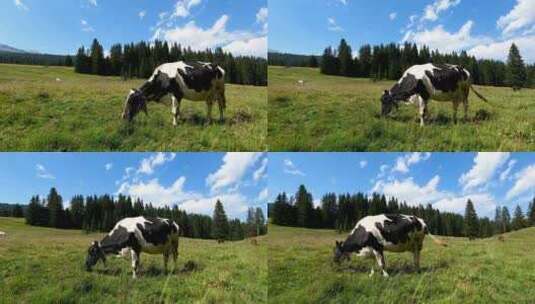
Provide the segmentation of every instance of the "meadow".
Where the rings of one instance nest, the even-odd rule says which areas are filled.
[[[132,279],[130,260],[108,256],[107,268],[100,262],[92,272],[85,272],[84,263],[87,250],[91,241],[102,238],[103,234],[87,234],[77,231],[52,229],[25,225],[22,219],[0,218],[0,231],[4,231],[8,235],[0,239],[0,303],[265,303],[267,299],[267,249],[264,238],[258,238],[258,246],[253,245],[249,240],[219,244],[215,241],[181,238],[179,246],[179,256],[176,270],[167,277],[163,270],[163,259],[161,255],[141,254],[141,273],[137,279]]]
[[[370,278],[369,271],[375,260],[353,256],[351,262],[345,262],[338,266],[331,261],[335,240],[344,240],[347,234],[339,234],[331,230],[319,230],[283,227],[271,225],[269,229],[268,245],[269,283],[269,303],[533,303],[535,296],[535,257],[533,250],[535,243],[535,228],[530,228],[510,233],[504,234],[504,241],[493,238],[470,241],[465,238],[452,238],[438,237],[448,242],[448,248],[435,245],[429,238],[425,240],[421,257],[421,270],[419,274],[412,269],[413,262],[411,253],[386,253],[386,263],[390,278],[384,278],[377,272]]]
[[[226,86],[227,102],[224,124],[217,123],[219,116],[216,105],[214,112],[215,123],[206,125],[206,106],[204,102],[195,102],[184,100],[181,107],[184,121],[176,127],[172,125],[171,102],[169,97],[161,103],[148,103],[149,117],[142,113],[130,125],[121,119],[125,99],[130,89],[139,87],[145,80],[137,79],[124,81],[121,77],[106,77],[76,74],[72,68],[16,65],[0,64],[0,151],[201,151],[266,151],[267,105],[267,89],[263,87],[232,85]]]
[[[476,86],[477,90],[490,101],[489,105],[470,93],[468,120],[463,122],[464,113],[461,106],[458,114],[459,124],[453,124],[453,103],[431,101],[429,105],[429,119],[425,127],[419,127],[418,110],[415,105],[404,105],[388,119],[380,117],[380,98],[384,90],[391,88],[394,82],[321,75],[318,69],[301,68],[269,67],[269,98],[268,144],[271,151],[525,151],[535,149],[535,90],[529,88],[514,92],[512,89],[483,86]],[[298,80],[305,80],[303,85],[298,84]]]

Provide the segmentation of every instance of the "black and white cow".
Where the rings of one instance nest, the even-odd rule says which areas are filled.
[[[397,109],[400,101],[414,103],[419,105],[420,125],[424,127],[424,121],[427,114],[427,104],[430,99],[438,101],[452,101],[454,112],[453,116],[455,124],[457,121],[457,110],[460,103],[464,106],[465,119],[467,118],[468,104],[468,96],[471,88],[477,96],[486,102],[489,101],[473,88],[470,73],[465,69],[457,65],[443,64],[430,64],[415,65],[406,70],[402,77],[389,91],[385,90],[381,100],[383,117],[388,115],[395,106]]]
[[[112,254],[123,255],[129,251],[131,254],[133,273],[133,277],[136,278],[136,272],[139,266],[141,252],[152,254],[163,254],[165,271],[167,272],[167,265],[170,254],[172,255],[175,267],[178,255],[179,235],[179,226],[173,221],[168,219],[145,217],[140,217],[126,218],[119,221],[111,231],[100,242],[94,241],[89,248],[86,260],[86,268],[89,272],[93,266],[100,260],[105,264],[106,260],[106,255]]]
[[[225,86],[225,72],[220,66],[211,63],[197,62],[187,62],[181,61],[177,62],[164,64],[155,69],[151,77],[138,89],[132,89],[126,99],[122,117],[130,122],[140,111],[144,111],[147,115],[147,102],[152,101],[158,101],[166,95],[171,94],[172,98],[172,103],[173,125],[177,126],[177,118],[180,119],[180,106],[182,99],[187,99],[193,101],[206,101],[209,123],[212,119],[212,107],[214,102],[218,103],[220,115],[220,120],[223,121],[224,111],[226,107]]]
[[[336,241],[336,245],[334,249],[334,262],[339,263],[345,259],[350,260],[351,253],[355,253],[362,257],[366,257],[375,258],[382,272],[383,276],[389,276],[385,269],[385,262],[384,251],[399,252],[412,252],[414,256],[414,263],[417,270],[419,269],[420,255],[425,235],[429,235],[435,243],[445,246],[447,244],[430,234],[424,221],[418,217],[398,214],[381,214],[383,215],[369,216],[365,217],[360,220],[344,242],[340,242]],[[372,266],[370,276],[374,275],[374,269]]]

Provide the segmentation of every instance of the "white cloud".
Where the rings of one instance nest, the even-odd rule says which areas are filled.
[[[230,152],[223,157],[223,163],[217,171],[208,175],[206,179],[206,184],[210,187],[212,192],[215,192],[223,188],[237,185],[242,179],[249,168],[253,166],[262,155],[262,153],[238,152],[234,153]]]
[[[201,0],[179,0],[175,5],[173,15],[175,17],[181,18],[188,17],[190,14],[190,10],[195,6],[199,5],[201,2]]]
[[[239,56],[250,56],[266,58],[267,56],[268,42],[267,37],[259,37],[246,40],[238,40],[234,41],[223,47],[223,50]]]
[[[391,20],[395,20],[397,16],[397,13],[395,12],[393,12],[389,14],[389,19]]]
[[[14,0],[14,3],[16,7],[22,10],[24,10],[28,11],[29,9],[30,8],[21,1],[23,0]]]
[[[459,183],[462,184],[464,190],[466,191],[484,185],[490,181],[500,167],[505,164],[509,157],[511,153],[489,152],[479,152],[474,159],[474,164],[472,168],[467,172],[462,175],[459,179]]]
[[[207,28],[199,27],[193,20],[186,23],[186,25],[167,28],[162,26],[157,26],[154,30],[153,40],[158,39],[167,41],[173,43],[179,43],[184,46],[188,46],[195,50],[204,50],[208,48],[222,47],[226,51],[231,52],[236,55],[249,55],[263,57],[267,57],[267,37],[263,34],[258,34],[247,31],[227,31],[226,27],[229,19],[229,15],[222,15],[211,27]],[[163,19],[160,23],[167,23]]]
[[[305,174],[297,168],[293,162],[289,159],[285,159],[284,162],[284,167],[283,171],[288,174],[292,175],[296,175],[305,176]]]
[[[461,0],[436,0],[433,4],[427,5],[425,9],[424,8],[424,13],[421,20],[436,21],[439,17],[440,13],[445,11],[460,4]]]
[[[437,189],[440,178],[437,174],[423,186],[417,185],[411,177],[401,181],[395,180],[388,182],[381,180],[377,181],[371,191],[385,194],[386,196],[399,198],[401,201],[405,201],[410,205],[414,205],[432,203],[446,196],[447,195]]]
[[[505,180],[510,178],[510,173],[512,169],[516,163],[517,161],[513,159],[508,162],[508,164],[507,169],[503,171],[500,175],[500,181],[505,181]]]
[[[495,209],[497,205],[495,200],[493,196],[487,193],[478,193],[474,194],[460,196],[451,196],[440,200],[432,205],[442,211],[452,212],[460,214],[464,214],[466,206],[467,200],[470,199],[473,203],[477,214],[478,212],[478,216],[490,216]]]
[[[500,41],[493,41],[493,40],[474,46],[470,49],[468,51],[469,54],[479,58],[493,59],[498,60],[505,61],[512,43],[515,43],[519,49],[523,58],[526,62],[531,63],[535,62],[535,35],[529,35],[527,36],[516,37]]]
[[[138,15],[140,19],[143,19],[146,15],[147,11],[146,13],[146,10],[143,10],[139,12]]]
[[[520,172],[515,175],[515,183],[513,187],[507,192],[506,197],[509,200],[518,196],[524,193],[532,191],[528,194],[535,195],[535,164],[534,164],[527,167]]]
[[[178,207],[190,213],[198,213],[205,214],[210,216],[212,215],[214,206],[217,200],[221,201],[228,217],[231,218],[243,217],[247,211],[249,207],[246,197],[238,193],[232,193],[228,194],[221,194],[210,197],[201,197],[189,199],[179,203]]]
[[[431,154],[432,153],[425,152],[427,153],[413,152],[415,153],[410,153],[403,156],[397,158],[396,164],[394,168],[393,166],[392,172],[408,173],[409,171],[409,167],[412,165],[419,163],[420,161],[424,161],[430,158]]]
[[[108,171],[112,169],[113,167],[113,163],[107,163],[106,165],[105,163],[105,167],[104,165],[106,171]]]
[[[267,200],[269,192],[268,193],[268,189],[267,187],[263,189],[258,195],[257,200],[260,202],[265,202]]]
[[[520,30],[527,30],[535,25],[535,1],[531,0],[517,0],[515,7],[506,15],[499,18],[497,22],[497,27],[502,30],[502,34],[505,36],[509,36]]]
[[[266,177],[267,177],[266,170],[267,172],[268,159],[266,156],[262,161],[261,165],[253,174],[253,180],[256,182]]]
[[[347,5],[348,1],[349,0],[338,0],[338,2],[344,5]]]
[[[157,167],[162,165],[175,159],[176,155],[175,153],[165,153],[159,152],[155,154],[154,154],[147,158],[142,159],[140,163],[140,165],[137,171],[137,173],[150,175],[154,173],[154,169]]]
[[[327,19],[328,23],[328,30],[338,32],[344,31],[344,29],[337,24],[335,19],[331,17],[330,17]]]
[[[436,175],[423,185],[418,185],[411,177],[401,181],[395,180],[388,182],[382,181],[378,181],[370,192],[384,193],[387,197],[395,197],[402,201],[404,201],[409,205],[415,206],[419,204],[425,205],[430,204],[442,211],[453,212],[463,214],[468,198],[472,200],[479,216],[489,216],[496,207],[496,203],[492,195],[485,193],[472,193],[464,195],[460,195],[441,190],[439,188],[440,177]]]
[[[91,26],[89,24],[86,20],[82,19],[81,18],[82,31],[87,32],[94,32],[94,28]]]
[[[164,206],[172,205],[184,200],[196,198],[198,196],[193,193],[188,193],[183,190],[186,178],[182,176],[177,179],[171,186],[167,187],[164,186],[159,183],[158,179],[153,179],[147,182],[140,181],[131,183],[129,182],[125,182],[121,184],[117,193],[120,193],[131,196],[135,198],[140,198],[147,203],[151,202],[154,205],[159,207]]]
[[[490,43],[492,40],[487,37],[474,37],[471,33],[474,23],[472,20],[468,20],[459,30],[458,32],[451,33],[445,30],[442,25],[438,25],[431,30],[425,29],[418,31],[408,30],[402,40],[404,42],[406,41],[413,42],[420,46],[425,45],[429,46],[432,49],[438,49],[443,52],[450,52],[462,49],[467,49],[480,44]]]
[[[256,15],[256,20],[258,23],[262,23],[262,24],[267,22],[268,18],[268,9],[267,7],[263,7],[261,8],[260,8]]]
[[[363,160],[359,162],[360,169],[361,168],[365,168],[367,165],[369,163],[365,160]]]
[[[91,4],[93,6],[97,7],[98,5],[97,0],[88,0],[89,4]]]
[[[55,179],[55,176],[53,175],[49,172],[47,170],[42,164],[37,164],[36,167],[36,175],[38,178],[47,179]]]

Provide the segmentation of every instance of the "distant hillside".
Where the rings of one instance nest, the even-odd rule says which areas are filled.
[[[0,42],[0,52],[4,52],[19,53],[26,53],[26,51],[15,48],[5,44],[1,44]]]
[[[12,214],[13,208],[16,206],[12,204],[0,203],[0,216],[9,216]],[[26,213],[27,206],[28,205],[20,205],[22,208],[24,213],[25,211]]]
[[[294,54],[277,52],[278,51],[270,51],[268,54],[268,65],[281,66],[308,67],[317,67],[321,61],[321,56],[309,55]],[[310,64],[313,57],[315,58],[315,64]]]
[[[16,64],[35,65],[65,66],[72,66],[73,62],[73,59],[67,60],[69,56],[61,55],[43,54],[35,53],[31,53],[14,49],[9,46],[10,50],[5,50],[4,45],[0,45],[0,63]]]

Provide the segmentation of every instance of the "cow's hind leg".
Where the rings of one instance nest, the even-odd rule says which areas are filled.
[[[135,250],[131,250],[132,265],[133,271],[133,277],[134,279],[137,278],[137,272],[139,268],[140,259],[139,254]]]
[[[213,99],[212,100],[211,98],[206,101],[207,105],[207,115],[208,123],[211,124],[212,122],[212,115]]]
[[[386,265],[385,264],[385,260],[384,253],[377,250],[375,250],[373,251],[380,269],[381,270],[384,277],[388,277],[389,276],[385,269]]]
[[[464,121],[467,122],[468,122],[468,98],[466,98],[463,100],[464,114]]]
[[[420,125],[422,128],[425,124],[425,120],[427,113],[427,101],[420,96],[418,97],[418,101],[420,120]]]
[[[415,249],[413,253],[414,257],[414,263],[415,271],[419,272],[420,266],[420,249]]]
[[[174,96],[172,96],[172,107],[173,121],[173,125],[176,126],[177,126],[177,119],[180,120],[181,118],[180,106],[181,104],[181,98]]]
[[[453,103],[453,118],[454,124],[457,124],[457,115],[459,103],[457,100],[454,100]]]
[[[163,254],[164,266],[164,270],[167,275],[168,272],[168,266],[169,254],[169,250],[166,250]]]
[[[174,241],[172,247],[172,251],[174,266],[175,271],[177,267],[178,250],[179,242],[178,238],[175,243]]]

